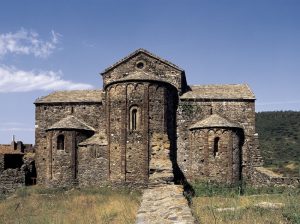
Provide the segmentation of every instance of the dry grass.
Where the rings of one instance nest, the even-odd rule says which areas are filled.
[[[79,224],[100,223],[118,224],[125,223],[134,223],[139,205],[140,196],[140,192],[133,192],[125,189],[121,190],[113,190],[108,188],[72,190],[67,191],[61,190],[49,190],[35,187],[18,190],[16,194],[0,201],[0,223],[24,223],[33,224],[37,223],[42,224],[47,223],[56,224],[75,223]]]
[[[210,224],[211,223],[216,223],[220,224],[225,223],[236,224],[240,223],[247,224],[268,224],[291,223],[300,223],[300,194],[281,193],[283,194],[270,194],[243,196],[228,197],[224,196],[216,196],[208,197],[202,196],[193,198],[192,203],[192,209],[194,214],[200,223]],[[261,202],[284,203],[285,207],[275,209],[267,208],[269,209],[262,208],[255,206],[255,205]],[[218,208],[233,208],[236,210],[218,211]]]

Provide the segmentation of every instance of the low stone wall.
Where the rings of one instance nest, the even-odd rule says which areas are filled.
[[[255,167],[253,171],[252,180],[253,185],[258,186],[288,186],[299,187],[300,185],[300,178],[294,177],[296,178],[284,177],[273,172],[263,167]]]
[[[8,169],[1,172],[0,173],[0,195],[3,194],[14,192],[17,188],[24,186],[25,186],[25,175],[24,171],[17,169]]]

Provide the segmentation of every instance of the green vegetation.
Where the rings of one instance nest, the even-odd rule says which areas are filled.
[[[193,184],[194,193],[195,191],[195,197],[205,196],[206,198],[206,196],[210,197],[215,196],[234,197],[242,195],[247,196],[247,195],[268,194],[278,194],[285,193],[289,194],[290,192],[295,193],[295,192],[299,194],[300,196],[300,188],[295,189],[291,188],[281,187],[267,187],[263,186],[258,188],[259,187],[253,187],[244,183],[240,184],[236,184],[235,186],[217,183],[205,182],[197,182]]]
[[[132,191],[125,188],[117,190],[105,187],[99,188],[91,188],[64,190],[65,189],[48,189],[35,186],[33,187],[25,187],[19,190],[14,194],[5,199],[3,197],[0,201],[0,223],[8,224],[13,223],[31,224],[38,223],[60,224],[61,223],[104,223],[117,224],[124,223],[134,223],[139,205],[139,202],[141,195],[139,191]]]
[[[259,224],[283,223],[300,224],[300,188],[281,188],[267,187],[255,188],[244,185],[241,193],[241,187],[236,186],[232,187],[224,185],[198,182],[193,184],[193,188],[195,189],[195,197],[192,198],[191,203],[191,207],[194,215],[199,222],[200,223],[228,223],[233,224],[237,223],[250,224],[254,223]],[[260,204],[267,205],[267,207],[260,206],[262,205]]]
[[[261,112],[256,114],[256,130],[259,134],[261,152],[265,162],[265,166],[269,168],[278,173],[284,174],[286,176],[299,176],[300,164],[300,112],[286,111],[284,112]]]

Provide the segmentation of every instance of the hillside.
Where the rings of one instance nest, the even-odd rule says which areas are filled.
[[[259,135],[260,144],[261,152],[265,162],[265,166],[272,168],[273,170],[284,174],[288,176],[299,176],[300,154],[300,112],[286,111],[281,111],[279,112],[260,112],[256,114],[256,130]]]

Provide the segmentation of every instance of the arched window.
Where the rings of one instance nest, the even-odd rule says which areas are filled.
[[[64,135],[59,135],[57,138],[57,150],[64,150]]]
[[[218,137],[217,136],[214,140],[214,144],[213,151],[214,149],[213,154],[215,158],[218,154],[219,150],[219,142],[220,138]]]
[[[138,108],[135,106],[131,108],[130,111],[130,130],[132,130],[133,131],[138,129]]]

